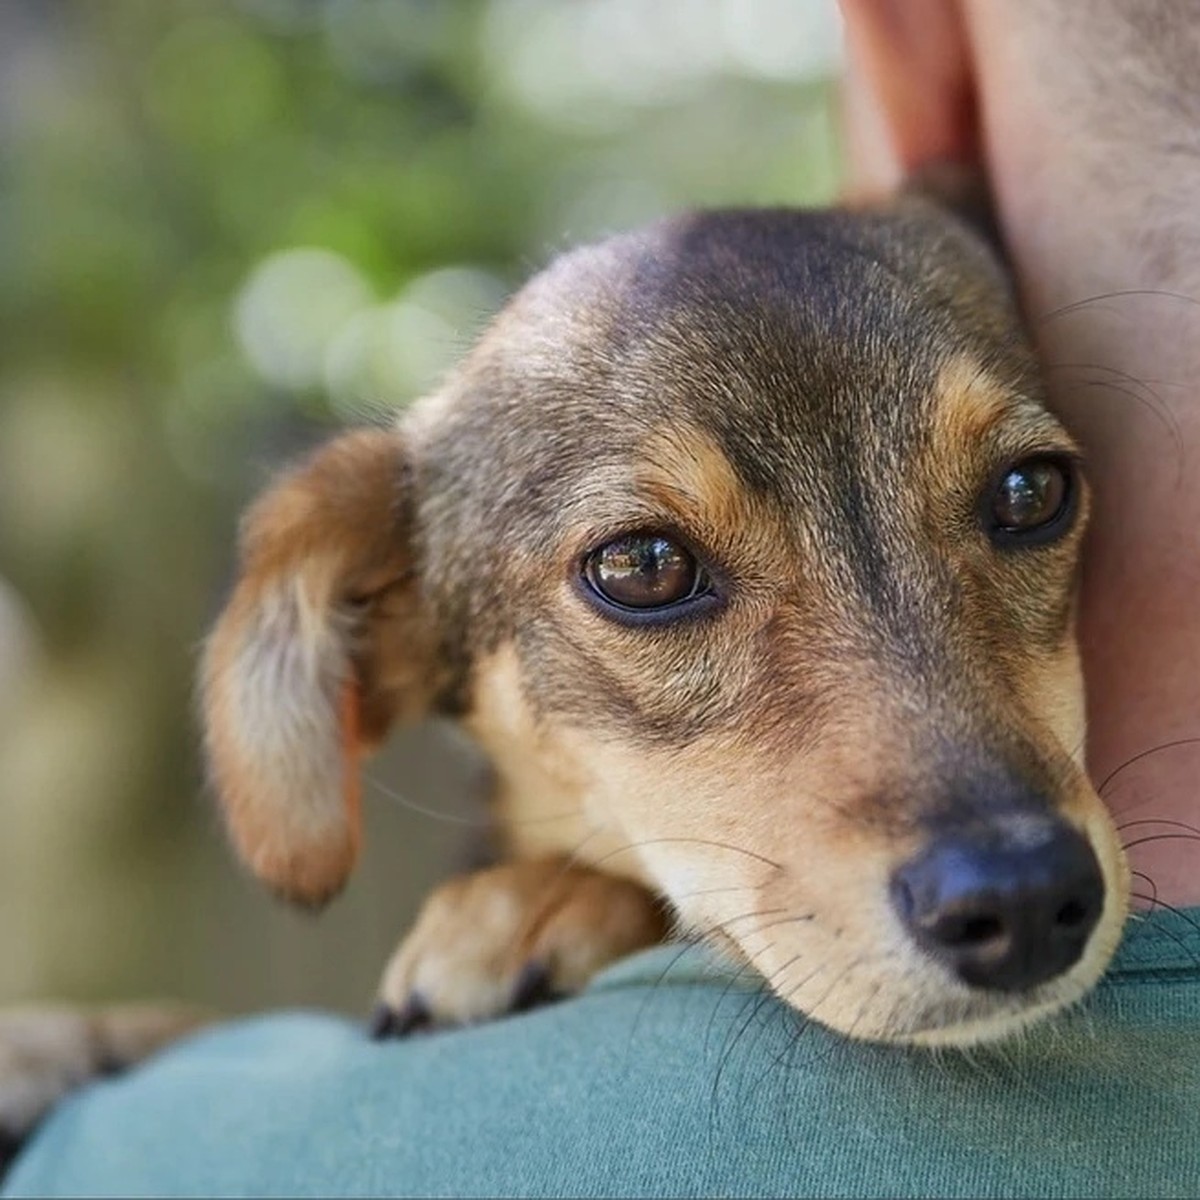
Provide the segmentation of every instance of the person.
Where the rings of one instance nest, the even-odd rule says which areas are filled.
[[[852,193],[866,197],[928,162],[953,158],[986,164],[1023,301],[1044,355],[1054,402],[1085,447],[1095,492],[1094,522],[1080,606],[1090,697],[1090,767],[1125,831],[1148,912],[1136,920],[1108,976],[1082,1007],[998,1047],[959,1056],[856,1043],[826,1034],[696,949],[662,948],[612,966],[579,998],[481,1027],[381,1046],[337,1019],[295,1013],[221,1027],[63,1106],[14,1165],[5,1195],[199,1194],[1185,1196],[1200,1189],[1200,915],[1194,827],[1200,827],[1190,771],[1200,759],[1200,606],[1192,601],[1200,566],[1191,532],[1200,515],[1200,410],[1191,396],[1200,378],[1200,21],[1190,0],[843,0],[850,50],[847,104]]]

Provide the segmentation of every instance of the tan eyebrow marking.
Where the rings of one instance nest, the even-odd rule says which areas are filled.
[[[635,479],[637,489],[650,499],[688,518],[702,513],[705,520],[726,527],[746,518],[749,499],[727,457],[708,434],[690,424],[655,434],[640,447]]]
[[[940,370],[933,386],[934,412],[934,444],[953,452],[972,445],[1006,414],[1012,410],[1012,395],[970,355],[960,354],[946,362]]]

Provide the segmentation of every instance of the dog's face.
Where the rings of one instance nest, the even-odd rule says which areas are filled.
[[[719,213],[678,220],[563,257],[515,298],[443,392],[414,409],[398,430],[350,436],[266,498],[247,523],[245,575],[210,648],[207,672],[210,748],[237,842],[258,871],[286,892],[317,899],[341,883],[353,858],[357,823],[346,816],[347,745],[379,736],[393,717],[433,708],[460,717],[496,761],[504,826],[514,854],[558,851],[645,882],[669,900],[684,924],[747,959],[791,1005],[852,1036],[911,1041],[969,1041],[1002,1033],[1079,997],[1100,975],[1116,943],[1126,903],[1125,873],[1112,826],[1082,771],[1082,691],[1073,633],[1073,594],[1087,499],[1074,446],[1048,411],[1002,275],[982,243],[927,202],[912,198],[883,213]]]

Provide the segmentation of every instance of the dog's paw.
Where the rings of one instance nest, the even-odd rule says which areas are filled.
[[[425,903],[414,926],[385,969],[370,1031],[378,1038],[400,1036],[420,1028],[472,1023],[529,1008],[579,991],[598,970],[622,956],[662,941],[668,929],[662,905],[640,885],[557,859],[511,863],[453,879],[436,890]]]
[[[163,1005],[132,1005],[90,1010],[54,1007],[0,1010],[0,1145],[10,1149],[21,1141],[56,1102],[94,1078],[120,1071],[202,1024],[206,1018],[197,1011]]]

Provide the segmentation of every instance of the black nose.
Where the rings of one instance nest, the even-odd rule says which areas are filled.
[[[1084,837],[1061,821],[1031,818],[1014,830],[975,837],[942,835],[914,859],[897,869],[891,880],[891,902],[918,946],[953,970],[968,985],[1007,992],[1026,989],[1061,974],[1078,960],[1103,908],[1104,884],[1095,855]]]

